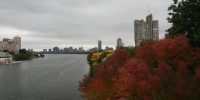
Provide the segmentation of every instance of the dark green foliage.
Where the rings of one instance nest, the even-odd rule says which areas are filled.
[[[19,52],[19,54],[15,54],[14,52],[9,52],[12,56],[13,54],[13,59],[16,61],[20,61],[29,60],[33,58],[44,57],[44,55],[39,56],[38,54],[35,54],[31,52],[28,52],[24,49],[20,49]]]
[[[171,5],[168,9],[170,17],[167,18],[168,22],[173,24],[172,25],[168,30],[165,30],[169,33],[165,35],[167,36],[165,37],[173,37],[179,35],[186,35],[189,40],[190,45],[194,47],[200,47],[200,1],[198,0],[183,0],[179,2],[177,1],[179,0],[174,0],[174,4]]]
[[[87,61],[90,67],[91,67],[93,63],[92,62],[90,58],[92,58],[93,53],[91,53],[87,55]]]
[[[9,54],[14,56],[16,54],[12,51],[10,52],[9,53]]]
[[[98,63],[102,63],[100,62],[105,58],[108,53],[109,52],[103,52],[97,61]]]
[[[25,49],[20,49],[19,51],[20,55],[21,53],[26,54],[27,53]]]
[[[26,55],[28,54],[18,54],[14,56],[13,55],[13,59],[16,61],[20,61],[29,60],[31,59]]]
[[[132,57],[135,56],[135,52],[137,48],[138,47],[128,47],[120,46],[120,49],[127,51]]]
[[[90,77],[94,76],[94,70],[92,66],[93,63],[90,58],[92,58],[93,53],[89,53],[91,54],[88,54],[87,59],[87,61],[90,67],[89,75]]]
[[[156,42],[154,40],[150,39],[143,39],[141,43],[140,42],[140,46],[143,46],[147,44],[147,43],[151,43]]]
[[[94,76],[95,72],[93,67],[90,67],[89,76],[92,77]]]

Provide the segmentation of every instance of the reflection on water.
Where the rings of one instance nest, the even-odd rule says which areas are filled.
[[[35,59],[21,63],[10,65],[0,65],[0,100],[82,100],[81,95],[81,93],[77,90],[78,88],[78,81],[82,81],[84,75],[89,73],[89,67],[87,63],[86,58],[87,55],[46,55],[46,57],[44,58]]]

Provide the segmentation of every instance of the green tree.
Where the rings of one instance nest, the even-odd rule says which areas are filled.
[[[131,56],[135,56],[135,52],[137,48],[138,47],[128,47],[120,46],[120,49],[127,51],[130,55]]]
[[[200,1],[198,0],[183,0],[178,2],[178,0],[173,0],[174,2],[173,4],[169,6],[168,11],[171,11],[168,13],[170,17],[167,18],[168,22],[173,24],[172,25],[168,30],[165,31],[168,32],[165,37],[173,37],[179,35],[186,35],[189,40],[190,45],[196,47],[200,47]]]
[[[26,52],[27,54],[26,49],[20,49],[19,52],[20,53],[26,54]]]

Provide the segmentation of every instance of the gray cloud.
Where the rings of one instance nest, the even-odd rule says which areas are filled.
[[[134,19],[145,19],[148,14],[148,2],[150,6],[149,12],[153,14],[153,19],[159,20],[160,33],[160,37],[163,37],[165,33],[165,30],[169,28],[170,24],[166,21],[168,11],[167,10],[168,6],[174,2],[166,0],[102,0],[40,0],[0,0],[0,30],[0,34],[1,40],[5,37],[12,38],[16,35],[22,36],[22,47],[27,49],[32,48],[36,50],[41,50],[44,48],[51,48],[55,46],[59,46],[61,48],[71,46],[77,47],[82,46],[88,48],[97,46],[97,40],[102,40],[103,46],[110,46],[115,47],[117,38],[121,37],[125,45],[134,45]]]

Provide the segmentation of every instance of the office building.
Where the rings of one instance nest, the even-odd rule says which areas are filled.
[[[49,49],[49,52],[52,52],[52,49]]]
[[[96,52],[97,51],[97,47],[96,47],[89,49],[88,52]]]
[[[83,47],[79,47],[79,52],[83,52],[84,51]]]
[[[69,51],[68,49],[69,52],[73,52],[73,47],[69,47]]]
[[[65,53],[69,51],[69,49],[67,48],[65,48],[63,49]]]
[[[43,52],[47,52],[47,49],[43,49]]]
[[[119,38],[117,40],[117,47],[123,46],[122,45],[122,40],[123,39]]]
[[[134,21],[134,25],[135,41],[135,46],[139,46],[141,41],[144,39],[148,39],[157,40],[159,39],[159,27],[158,20],[153,20],[153,18],[152,14],[148,15],[146,18],[146,23],[143,19],[141,20],[136,20]]]
[[[108,46],[107,47],[106,45],[105,50],[113,50],[113,48]]]
[[[100,40],[98,40],[98,51],[101,50],[102,50],[102,41]]]
[[[53,52],[60,52],[60,48],[56,46],[56,47],[53,48]]]

